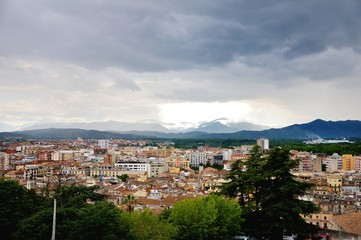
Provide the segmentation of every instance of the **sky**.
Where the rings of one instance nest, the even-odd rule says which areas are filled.
[[[221,1],[189,0],[176,1],[166,0],[61,0],[0,0],[0,125],[18,127],[35,123],[113,121],[142,123],[159,122],[170,128],[194,126],[199,123],[221,118],[229,122],[249,122],[274,127],[281,127],[297,123],[304,123],[320,118],[326,120],[361,120],[359,106],[361,102],[361,1],[355,0],[304,0],[300,1],[278,0],[225,0]]]

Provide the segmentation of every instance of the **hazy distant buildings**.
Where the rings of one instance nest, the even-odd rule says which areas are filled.
[[[260,146],[263,151],[268,150],[269,150],[269,140],[266,138],[262,138],[257,140],[257,145]]]

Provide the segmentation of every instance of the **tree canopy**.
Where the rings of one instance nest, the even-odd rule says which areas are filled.
[[[276,148],[270,151],[268,155],[264,155],[259,147],[255,146],[252,150],[249,159],[244,162],[239,160],[234,163],[230,172],[227,177],[229,181],[221,188],[221,193],[232,198],[237,198],[239,203],[243,209],[243,216],[245,221],[242,225],[242,230],[252,236],[259,237],[265,237],[271,239],[282,239],[283,230],[293,233],[298,233],[311,232],[315,230],[314,226],[305,222],[301,215],[308,215],[318,211],[318,207],[312,202],[300,200],[299,197],[305,194],[307,190],[313,187],[311,184],[298,181],[293,174],[289,171],[297,165],[297,161],[292,160],[288,151],[281,148]]]
[[[200,198],[184,200],[175,204],[171,211],[169,218],[170,220],[179,230],[178,239],[182,240],[183,239],[210,239],[208,240],[217,239],[229,239],[235,236],[240,231],[241,215],[241,209],[235,200],[226,199],[222,196],[210,195],[211,196]]]
[[[33,190],[29,190],[24,187],[20,185],[15,181],[0,179],[0,215],[1,213],[0,222],[0,239],[11,239],[12,234],[18,229],[20,224],[19,221],[20,220],[31,216],[44,207],[49,203],[44,199],[36,194]]]

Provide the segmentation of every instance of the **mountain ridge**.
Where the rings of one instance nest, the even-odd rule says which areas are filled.
[[[74,128],[87,130],[110,131],[122,132],[135,131],[153,131],[167,133],[191,132],[195,131],[199,131],[211,133],[230,133],[239,131],[244,130],[262,130],[268,128],[268,127],[247,122],[230,122],[229,124],[225,124],[220,121],[224,120],[228,120],[223,118],[207,122],[200,123],[197,127],[180,130],[167,128],[160,123],[133,123],[113,121],[97,122],[85,122],[63,123],[48,123],[40,124],[40,123],[29,126],[23,127],[18,131],[41,129],[55,128],[62,129],[69,129]]]
[[[143,137],[146,138],[159,138],[170,139],[191,138],[208,139],[212,138],[217,139],[255,139],[263,137],[271,139],[305,139],[303,140],[318,138],[330,139],[339,138],[361,138],[361,121],[357,120],[331,121],[326,121],[321,119],[317,119],[308,123],[299,124],[295,124],[282,128],[275,128],[259,131],[254,131],[246,130],[230,133],[210,133],[199,131],[194,131],[178,133],[168,133],[153,131],[108,131],[88,130],[72,128],[73,129],[58,129],[54,128],[8,132],[0,132],[0,138],[4,138],[7,136],[10,138],[18,138],[23,136],[23,138],[56,139],[64,139],[69,138],[73,139],[77,137],[96,139],[105,138],[119,138],[138,139]]]

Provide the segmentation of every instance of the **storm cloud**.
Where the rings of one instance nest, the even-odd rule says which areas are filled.
[[[356,112],[357,102],[361,102],[358,92],[361,86],[359,79],[361,68],[361,2],[329,0],[283,1],[254,0],[236,1],[173,1],[65,0],[61,1],[35,0],[5,0],[0,2],[0,96],[1,100],[0,123],[21,125],[48,119],[52,121],[97,121],[101,120],[144,121],[155,120],[162,121],[161,106],[167,104],[218,103],[236,102],[249,104],[255,111],[234,120],[244,120],[276,126],[322,118],[334,120],[349,118],[361,120],[361,113]],[[273,114],[266,109],[271,109],[278,116],[262,118]]]

